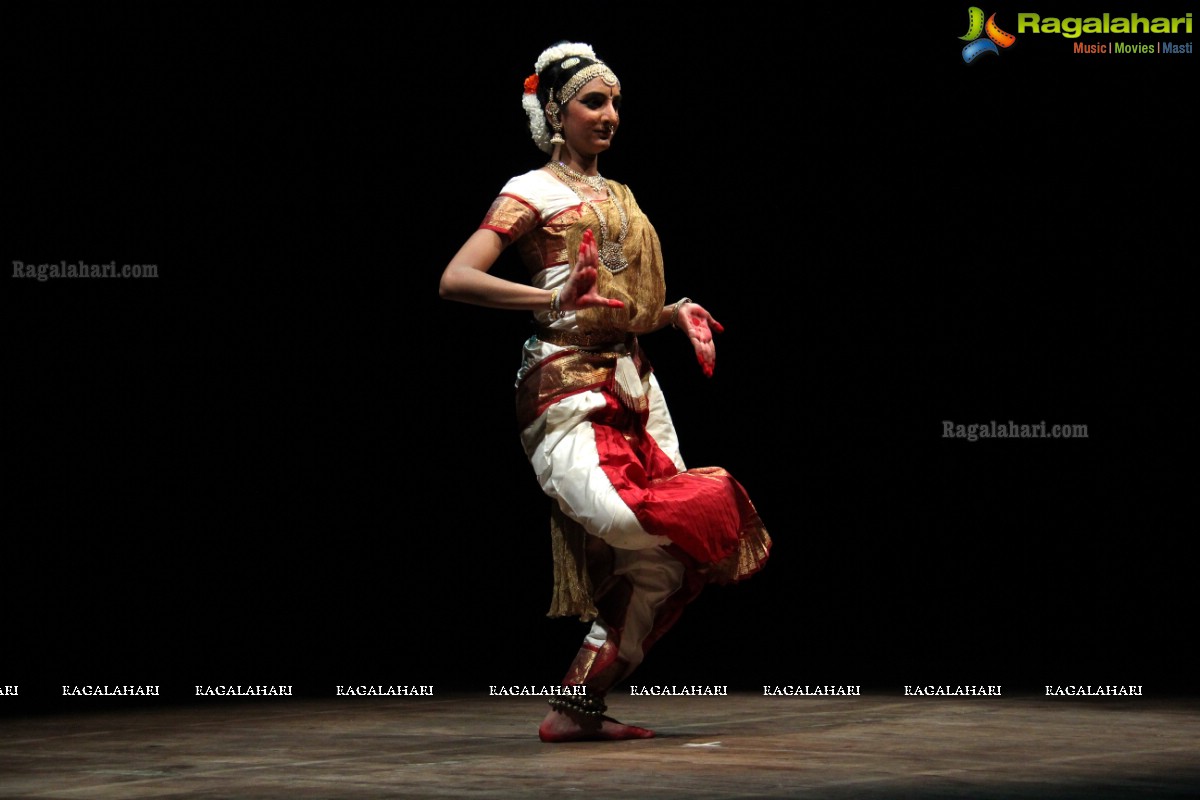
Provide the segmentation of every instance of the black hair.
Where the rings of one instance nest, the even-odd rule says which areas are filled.
[[[558,90],[575,74],[587,66],[598,63],[598,60],[584,56],[567,56],[545,66],[539,75],[537,94],[541,107],[545,108],[551,97],[551,90],[557,95]],[[563,70],[561,64],[573,59],[578,62]],[[564,40],[555,43],[552,47],[571,43]],[[555,96],[556,103],[558,98]]]

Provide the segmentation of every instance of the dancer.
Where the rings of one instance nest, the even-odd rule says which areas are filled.
[[[585,696],[555,696],[538,732],[545,742],[650,738],[654,731],[622,723],[606,715],[607,691],[630,674],[706,584],[736,582],[756,573],[768,559],[771,539],[742,485],[720,467],[686,468],[664,396],[638,337],[670,326],[688,336],[704,374],[712,377],[716,355],[713,334],[724,330],[709,311],[687,297],[665,304],[664,270],[658,236],[627,186],[601,177],[597,159],[612,146],[620,124],[621,85],[612,69],[586,43],[560,42],[543,51],[524,87],[523,101],[534,143],[550,157],[547,164],[509,179],[477,228],[443,270],[439,289],[443,299],[532,313],[537,332],[525,342],[516,381],[516,401],[522,444],[544,493],[550,497],[555,580],[550,616],[576,616],[592,624],[562,683],[585,688]],[[505,280],[488,272],[509,245],[516,245],[530,277],[528,283]]]

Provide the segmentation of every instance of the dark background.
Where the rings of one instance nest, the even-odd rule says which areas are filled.
[[[3,14],[14,48],[7,51],[3,261],[157,263],[155,280],[5,280],[3,643],[0,683],[21,686],[20,704],[52,706],[62,684],[158,684],[168,700],[187,701],[194,684],[286,684],[322,696],[338,684],[433,684],[440,690],[558,682],[586,626],[544,617],[551,586],[548,511],[518,444],[511,390],[527,316],[441,302],[437,278],[508,177],[545,161],[529,139],[519,94],[540,50],[561,38],[589,41],[623,80],[622,133],[600,168],[631,187],[662,237],[670,297],[692,296],[724,323],[715,377],[703,379],[682,336],[667,330],[642,339],[670,401],[689,466],[724,465],[746,486],[776,542],[768,568],[749,582],[707,591],[637,673],[639,683],[856,684],[897,692],[903,684],[1141,684],[1148,693],[1195,692],[1181,665],[1196,615],[1185,513],[1194,495],[1194,403],[1180,389],[1194,365],[1185,280],[1192,268],[1197,148],[1185,112],[1194,91],[1194,56],[1081,56],[1062,37],[1022,35],[1010,50],[962,63],[967,6],[881,16],[799,8],[784,18],[766,6],[654,11],[619,3],[552,14],[253,5],[47,5]],[[942,438],[942,423],[1087,424],[1088,439],[963,441]],[[494,271],[521,279],[514,252]],[[1015,10],[1000,9],[998,22],[1015,33]],[[1183,4],[1138,13],[1182,15]]]

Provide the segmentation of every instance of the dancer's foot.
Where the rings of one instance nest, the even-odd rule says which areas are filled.
[[[540,725],[538,733],[541,741],[551,743],[582,741],[611,741],[633,739],[647,739],[655,736],[655,731],[648,729],[624,724],[607,716],[588,716],[569,711],[551,709]]]

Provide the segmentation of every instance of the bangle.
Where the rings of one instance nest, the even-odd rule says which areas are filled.
[[[677,327],[677,321],[679,310],[683,304],[692,302],[690,298],[686,297],[683,297],[674,304],[670,317],[670,323],[672,327]]]
[[[556,288],[551,291],[551,296],[549,312],[549,316],[551,320],[557,320],[562,318],[566,314],[561,310],[560,303],[560,290]]]

